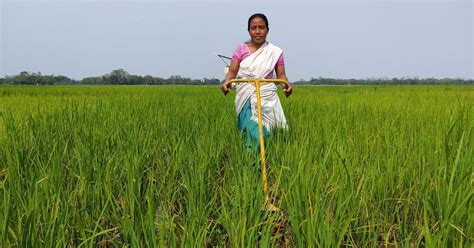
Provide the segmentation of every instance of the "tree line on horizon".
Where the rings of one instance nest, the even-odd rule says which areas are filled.
[[[178,76],[172,76],[167,79],[148,75],[144,76],[130,74],[123,69],[116,69],[110,73],[102,76],[90,77],[86,77],[80,80],[75,80],[65,76],[59,75],[43,75],[39,72],[30,73],[25,71],[21,72],[17,75],[0,78],[0,84],[7,85],[218,85],[222,83],[222,80],[215,78],[194,79]],[[447,78],[440,79],[432,78],[420,78],[416,77],[412,78],[407,77],[399,78],[381,78],[359,79],[340,79],[319,77],[308,80],[302,80],[292,82],[297,85],[467,85],[474,84],[474,79]]]
[[[149,75],[144,76],[134,75],[130,74],[123,69],[116,69],[110,73],[102,76],[90,77],[86,77],[80,80],[75,80],[65,76],[43,75],[39,72],[35,73],[31,73],[24,71],[17,75],[0,78],[0,84],[19,85],[213,85],[220,84],[221,80],[214,78],[193,79],[179,76],[172,76],[166,79],[158,77],[154,77]]]

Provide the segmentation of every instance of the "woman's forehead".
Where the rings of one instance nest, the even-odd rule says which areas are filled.
[[[250,23],[250,25],[256,25],[265,24],[265,22],[262,18],[258,17],[254,18],[253,18]]]

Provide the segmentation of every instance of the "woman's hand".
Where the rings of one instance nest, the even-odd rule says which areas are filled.
[[[285,94],[286,97],[289,97],[292,93],[293,92],[291,84],[288,81],[285,70],[285,66],[283,65],[278,65],[275,69],[277,75],[277,79],[281,79],[286,81],[287,82],[284,86],[283,90]]]
[[[222,92],[226,95],[230,92],[231,87],[231,83],[229,83],[229,81],[235,78],[238,71],[240,67],[239,63],[235,62],[237,61],[232,60],[229,67],[229,70],[226,75],[224,82],[221,87]]]
[[[292,94],[293,90],[290,84],[288,84],[290,83],[286,84],[284,89],[283,90],[286,97],[288,97]]]
[[[230,92],[231,84],[227,81],[226,81],[222,84],[221,89],[223,91],[224,95],[226,95]]]

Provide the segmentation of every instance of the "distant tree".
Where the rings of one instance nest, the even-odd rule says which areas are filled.
[[[129,73],[127,72],[123,69],[117,69],[115,70],[114,70],[109,74],[104,75],[103,78],[106,84],[115,84],[119,85],[123,84],[127,84],[128,76],[129,78]]]
[[[149,75],[145,75],[147,76],[143,77],[143,79],[142,83],[146,85],[151,85],[155,84],[155,81],[153,77]]]
[[[67,77],[65,76],[59,75],[57,76],[53,76],[53,81],[54,79],[55,84],[77,84],[78,82]]]
[[[176,85],[174,84],[179,84],[179,83],[184,81],[182,77],[178,75],[179,76],[174,75],[172,76],[171,76],[166,80],[166,84],[171,84]]]
[[[154,84],[157,85],[164,85],[166,82],[166,80],[162,78],[158,77],[156,78],[154,78]]]
[[[92,85],[96,85],[105,84],[105,83],[102,77],[85,77],[87,78],[83,78],[80,82],[81,84]]]
[[[75,81],[65,76],[43,75],[40,72],[36,73],[31,73],[24,71],[19,74],[20,75],[11,76],[7,76],[4,78],[3,83],[7,84],[11,84],[34,85],[45,85],[66,84],[73,84],[76,82]]]
[[[135,85],[139,85],[144,84],[143,79],[143,77],[135,75],[129,75],[127,79],[126,84]]]
[[[201,81],[202,84],[207,85],[217,85],[221,83],[222,82],[218,79],[214,78],[209,79],[207,78],[203,78]]]
[[[19,76],[22,77],[28,77],[30,75],[29,72],[25,71],[21,71],[23,72],[20,72]]]

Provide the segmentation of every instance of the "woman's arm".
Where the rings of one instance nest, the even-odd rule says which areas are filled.
[[[276,74],[277,78],[278,79],[282,79],[286,81],[287,81],[287,86],[286,84],[283,90],[287,98],[288,97],[293,93],[292,87],[286,75],[285,68],[284,64],[282,65],[277,65],[277,67],[275,69]]]
[[[223,90],[224,95],[227,95],[230,90],[231,86],[229,83],[230,80],[235,79],[240,67],[239,63],[233,60],[231,60],[231,63],[229,67],[229,70],[225,78],[224,82],[221,87],[222,92]]]

